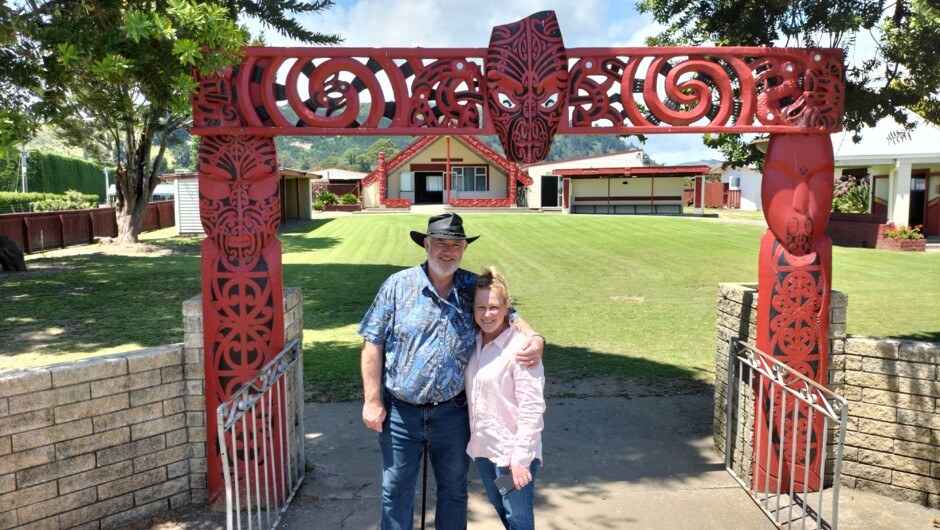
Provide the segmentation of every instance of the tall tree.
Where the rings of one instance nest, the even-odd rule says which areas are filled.
[[[18,38],[49,52],[34,61],[32,73],[39,82],[34,110],[61,130],[66,139],[115,169],[118,240],[123,243],[137,242],[145,211],[155,189],[168,145],[178,131],[192,123],[188,97],[195,84],[190,74],[195,71],[208,76],[240,60],[240,47],[250,42],[248,32],[237,25],[236,14],[252,14],[277,31],[317,43],[337,42],[339,38],[304,31],[288,16],[292,13],[317,12],[330,6],[332,1],[270,0],[218,0],[214,3],[189,0],[29,0],[13,16],[22,30]]]
[[[661,34],[648,40],[649,45],[679,45],[692,46],[709,43],[721,46],[757,46],[836,47],[846,49],[845,127],[858,142],[863,126],[872,126],[885,117],[892,117],[899,127],[890,140],[905,139],[915,127],[904,110],[911,110],[930,123],[940,123],[940,0],[896,0],[892,4],[881,0],[802,0],[755,2],[751,0],[702,0],[690,3],[684,0],[640,0],[637,5],[641,12],[650,13],[656,21],[668,27]],[[747,146],[740,135],[705,135],[705,145],[720,148],[733,165],[761,163],[764,155]],[[863,32],[876,36],[877,46],[873,57],[855,57],[856,35]]]

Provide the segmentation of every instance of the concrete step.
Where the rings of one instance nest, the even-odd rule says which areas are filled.
[[[926,252],[940,252],[940,237],[934,236],[932,237],[928,237],[926,243]]]

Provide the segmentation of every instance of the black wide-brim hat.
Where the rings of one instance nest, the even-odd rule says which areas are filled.
[[[411,239],[420,246],[424,247],[424,242],[426,237],[432,237],[440,239],[457,240],[465,240],[469,244],[479,238],[479,236],[467,237],[463,229],[462,218],[457,214],[448,213],[430,217],[426,234],[416,231],[410,231]]]

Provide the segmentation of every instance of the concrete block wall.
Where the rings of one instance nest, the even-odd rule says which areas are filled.
[[[849,336],[834,342],[830,368],[831,389],[849,400],[849,419],[846,436],[842,481],[847,487],[874,492],[897,499],[940,509],[940,344],[912,341],[855,336]]]
[[[182,346],[177,344],[38,368],[4,373],[0,378],[0,528],[44,529],[75,528],[89,529],[122,528],[134,522],[192,503],[190,463],[194,450],[188,433]]]
[[[848,400],[848,422],[843,456],[842,483],[846,487],[874,492],[897,499],[940,509],[940,344],[846,335],[847,295],[834,290],[831,294],[830,318],[829,389]],[[757,284],[720,284],[718,294],[715,400],[713,438],[718,453],[725,453],[727,386],[727,339],[731,336],[753,343],[756,339]],[[733,467],[739,476],[746,477],[750,474],[753,408],[754,396],[747,384],[731,390],[732,399],[742,399],[745,406],[740,417],[730,418],[738,434],[732,444]],[[834,454],[827,456],[827,475],[831,476]]]
[[[756,331],[757,297],[756,284],[720,284],[718,293],[717,338],[716,342],[713,426],[713,439],[716,450],[725,456],[727,416],[726,406],[729,396],[727,385],[728,373],[728,338],[733,337],[745,342],[756,340]],[[731,452],[733,456],[732,467],[737,475],[742,478],[750,476],[753,434],[753,425],[748,419],[754,417],[754,399],[752,389],[744,384],[731,389],[730,398],[734,403],[740,403],[743,408],[733,407],[731,421],[734,426]]]
[[[172,509],[207,501],[205,411],[201,295],[184,302],[184,343],[110,355],[0,374],[0,529],[66,529],[101,530],[124,527]],[[301,289],[285,289],[285,326],[288,339],[301,334],[303,326]]]

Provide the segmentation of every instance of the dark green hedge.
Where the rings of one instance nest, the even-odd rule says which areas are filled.
[[[0,159],[0,192],[12,192],[20,189],[21,183],[21,176],[19,163],[18,159]]]
[[[68,190],[75,190],[83,193],[96,195],[99,202],[105,202],[105,185],[103,169],[96,164],[76,158],[36,151],[31,153],[27,161],[28,192],[62,194]],[[18,158],[11,160],[0,160],[0,192],[12,192],[21,189],[21,172]]]
[[[42,193],[22,193],[0,192],[0,213],[21,213],[30,212],[30,203],[47,200],[64,199],[64,194]],[[84,196],[91,201],[97,201],[98,197],[94,194],[85,194]]]

